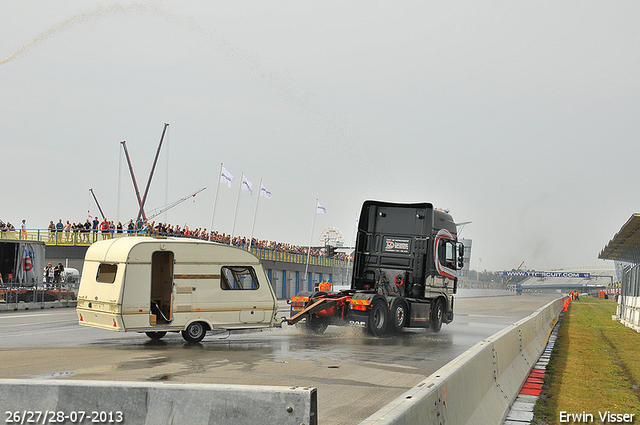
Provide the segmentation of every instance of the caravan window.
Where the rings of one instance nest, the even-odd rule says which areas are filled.
[[[224,290],[254,290],[259,288],[258,280],[256,278],[254,270],[252,267],[222,267],[221,272],[221,288]]]
[[[101,263],[98,268],[96,279],[97,282],[108,283],[114,283],[117,270],[117,265],[115,264]]]

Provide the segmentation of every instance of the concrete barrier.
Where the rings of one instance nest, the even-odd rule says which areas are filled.
[[[504,419],[531,369],[543,351],[547,340],[557,320],[564,302],[560,297],[532,314],[479,343],[443,367],[413,388],[365,420],[359,425],[422,425],[473,425],[500,424]]]
[[[22,380],[0,379],[0,405],[4,423],[108,423],[161,425],[166,424],[194,424],[225,425],[271,423],[298,425],[317,425],[317,394],[315,388],[250,386],[240,385],[184,384],[94,381],[42,380]]]
[[[77,300],[62,300],[58,301],[36,302],[26,303],[21,301],[17,303],[13,302],[8,303],[4,302],[0,302],[0,311],[31,310],[35,310],[51,308],[67,308],[65,307],[74,308],[77,306]]]

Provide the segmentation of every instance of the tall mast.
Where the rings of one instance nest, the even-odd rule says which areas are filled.
[[[121,144],[124,150],[125,155],[129,168],[134,187],[137,199],[140,207],[141,207],[143,217],[146,221],[146,217],[142,208],[142,200],[141,200],[139,191],[136,179],[134,173],[130,158],[128,152],[126,145],[126,141],[122,141]]]
[[[105,216],[97,199],[94,193],[92,188],[89,189],[91,193],[92,194],[97,206],[101,214],[104,221],[105,217]]]
[[[149,177],[142,200],[140,204],[140,208],[136,221],[142,216],[146,220],[144,212],[144,207],[154,172],[160,152],[167,128],[169,124],[165,123],[159,144],[157,150],[152,167]]]

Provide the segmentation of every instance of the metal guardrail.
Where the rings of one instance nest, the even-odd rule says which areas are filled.
[[[76,300],[76,292],[72,285],[66,284],[36,285],[28,286],[18,283],[6,283],[0,286],[0,303],[11,304],[15,304],[20,302],[29,303],[40,303],[56,301],[67,301]]]
[[[2,229],[0,232],[0,240],[13,240],[36,241],[44,242],[48,246],[58,246],[67,247],[78,246],[87,247],[95,242],[110,239],[124,237],[129,237],[150,236],[149,233],[130,232],[124,231],[120,233],[116,232],[88,231],[50,231],[47,229],[40,229],[23,231],[19,230],[8,230]],[[261,260],[265,260],[301,264],[306,264],[307,260],[307,254],[286,252],[266,248],[252,247],[250,251]],[[309,259],[309,265],[331,267],[348,265],[346,260],[311,255]]]

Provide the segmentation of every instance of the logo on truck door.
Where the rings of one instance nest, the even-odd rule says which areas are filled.
[[[411,239],[405,238],[395,238],[387,237],[383,239],[384,248],[384,252],[403,253],[410,253],[410,247]]]

